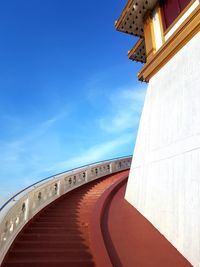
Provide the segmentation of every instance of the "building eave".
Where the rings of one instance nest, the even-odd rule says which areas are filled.
[[[152,10],[158,1],[159,0],[128,0],[128,1],[118,20],[117,20],[115,24],[116,28],[118,31],[141,37],[145,36],[144,35],[143,22],[145,14],[149,11]]]
[[[138,41],[133,48],[129,51],[128,52],[128,58],[131,60],[143,63],[146,63],[146,57],[145,42],[143,38],[139,39]]]

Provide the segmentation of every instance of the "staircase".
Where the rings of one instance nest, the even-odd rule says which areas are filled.
[[[0,267],[94,267],[190,267],[191,265],[159,232],[133,207],[124,199],[124,195],[126,187],[126,183],[129,171],[125,170],[104,177],[81,186],[63,195],[43,209],[32,218],[19,233],[8,251]]]
[[[2,265],[2,267],[55,267],[78,267],[91,267],[96,266],[93,256],[91,253],[90,236],[90,224],[91,216],[94,206],[101,194],[121,177],[127,176],[129,172],[125,171],[120,173],[108,176],[108,177],[92,182],[72,191],[55,201],[40,212],[29,222],[19,234],[8,252]]]

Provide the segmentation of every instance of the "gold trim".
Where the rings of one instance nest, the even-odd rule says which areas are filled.
[[[147,62],[152,58],[155,53],[156,49],[156,45],[155,38],[153,22],[152,17],[150,11],[148,15],[145,19],[144,22],[144,35],[146,50],[146,58]]]
[[[138,75],[139,80],[142,80],[147,82],[166,64],[178,51],[196,35],[200,30],[200,4],[188,17],[181,25],[170,37],[163,45],[144,66]]]
[[[164,35],[166,35],[175,25],[178,21],[188,10],[194,3],[195,2],[197,1],[195,0],[191,0],[190,4],[189,2],[188,4],[181,12],[178,16],[173,22],[166,30],[165,32],[164,30]]]
[[[157,12],[158,12],[158,14],[160,27],[162,39],[162,43],[164,43],[165,42],[164,31],[162,18],[161,9],[159,5]]]

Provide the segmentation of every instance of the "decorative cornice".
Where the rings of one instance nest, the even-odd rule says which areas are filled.
[[[144,36],[143,23],[143,19],[147,11],[152,10],[158,1],[159,0],[128,0],[128,1],[124,9],[119,18],[116,22],[115,25],[117,30],[126,33],[133,35],[142,37]]]
[[[153,56],[144,66],[138,75],[139,80],[145,81],[147,82],[166,64],[178,51],[196,35],[200,30],[200,5],[199,5],[182,24],[174,33]]]

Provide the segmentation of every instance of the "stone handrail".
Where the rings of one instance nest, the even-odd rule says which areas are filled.
[[[116,172],[130,168],[132,157],[128,155],[128,157],[119,158],[100,162],[88,165],[68,171],[49,177],[38,182],[21,191],[6,202],[0,209],[0,265],[2,261],[12,243],[17,235],[28,221],[43,208],[64,194],[82,185],[94,180]]]

